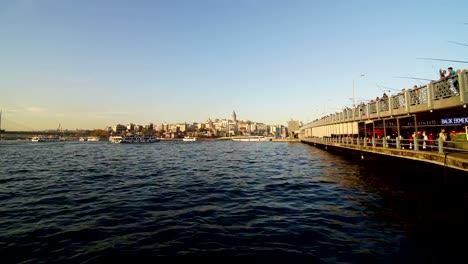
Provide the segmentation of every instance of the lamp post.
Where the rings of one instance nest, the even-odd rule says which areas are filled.
[[[355,108],[355,80],[356,78],[365,76],[365,74],[361,74],[353,78],[352,94],[352,100],[353,108]]]

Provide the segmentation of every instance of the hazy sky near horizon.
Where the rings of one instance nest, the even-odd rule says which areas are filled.
[[[119,123],[203,122],[208,118],[229,118],[234,109],[239,119],[246,119],[272,124],[285,124],[290,118],[306,122],[352,105],[352,83],[355,78],[355,101],[369,100],[382,95],[383,90],[407,88],[428,82],[401,78],[396,76],[437,79],[440,67],[468,68],[467,64],[416,59],[423,57],[468,61],[468,47],[450,42],[468,43],[468,2],[414,1],[355,1],[197,0],[144,1],[88,0],[81,1],[61,0],[0,1],[0,107],[3,111],[2,128],[24,130],[57,128],[59,123],[65,128],[101,128]]]

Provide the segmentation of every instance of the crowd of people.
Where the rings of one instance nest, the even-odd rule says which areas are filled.
[[[451,81],[453,77],[457,76],[460,70],[456,71],[452,67],[448,67],[447,70],[439,70],[440,80],[449,80],[450,90],[453,94],[457,95],[459,94],[458,81],[456,80]],[[421,86],[414,85],[412,89],[408,89],[410,92],[410,105],[416,105],[422,103],[421,96]],[[369,101],[371,103],[376,103],[380,101],[388,102],[388,95],[384,91],[382,96]],[[404,96],[400,96],[399,100],[394,101],[394,104],[398,104],[396,107],[397,109],[400,104],[403,105],[404,103]],[[403,88],[395,95],[397,96],[405,94],[407,88]],[[363,106],[364,104],[362,101],[357,107]]]

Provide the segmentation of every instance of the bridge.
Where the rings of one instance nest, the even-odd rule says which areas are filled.
[[[414,160],[445,166],[468,173],[468,70],[457,71],[457,75],[451,78],[434,81],[422,86],[375,100],[325,116],[310,123],[300,128],[300,136],[301,142],[327,149],[339,149],[348,151],[364,158],[368,155],[381,155]],[[445,140],[439,136],[441,132],[448,136]]]

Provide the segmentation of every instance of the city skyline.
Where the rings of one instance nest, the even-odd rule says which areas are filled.
[[[468,43],[467,29],[464,12],[468,7],[468,3],[457,3],[457,8],[434,1],[424,3],[401,1],[382,3],[368,1],[338,2],[331,4],[327,1],[296,1],[292,2],[270,1],[196,1],[139,1],[135,3],[114,1],[58,1],[46,0],[41,2],[29,1],[7,1],[0,3],[0,32],[5,37],[1,44],[0,108],[3,112],[2,129],[52,129],[61,124],[64,129],[93,129],[119,123],[201,122],[209,117],[229,117],[234,108],[244,117],[268,124],[285,124],[291,118],[305,123],[352,105],[351,97],[357,102],[373,99],[386,91],[391,94],[403,87],[410,88],[421,83],[415,78],[438,79],[437,71],[448,67],[465,68],[467,64],[417,59],[424,57],[459,60],[467,60],[461,56],[467,48],[456,43]]]

